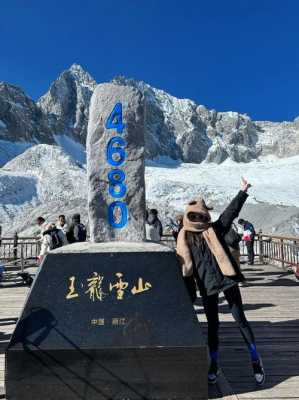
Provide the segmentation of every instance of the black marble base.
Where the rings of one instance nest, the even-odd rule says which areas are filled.
[[[207,350],[193,308],[186,291],[174,253],[170,251],[151,251],[122,252],[120,247],[119,251],[103,251],[99,243],[98,250],[91,253],[71,251],[67,253],[52,253],[48,255],[34,283],[6,353],[6,396],[8,400],[24,400],[125,399],[207,399]]]

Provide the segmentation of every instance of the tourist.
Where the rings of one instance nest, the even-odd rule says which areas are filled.
[[[158,211],[155,209],[151,209],[146,215],[146,222],[145,226],[146,230],[146,239],[152,241],[156,242],[160,242],[163,234],[163,231],[162,224],[158,217]]]
[[[45,229],[47,225],[47,224],[44,218],[40,216],[36,219],[36,222],[40,229],[40,234],[42,234],[42,233]]]
[[[172,230],[172,235],[176,242],[177,242],[177,238],[179,233],[183,226],[183,215],[181,214],[179,215],[177,215],[175,220],[175,224]]]
[[[40,264],[44,258],[46,254],[47,254],[52,250],[68,244],[66,237],[62,230],[57,228],[54,224],[47,224],[42,234],[41,250],[38,259]]]
[[[226,209],[215,222],[211,222],[210,207],[208,207],[203,199],[190,202],[185,211],[182,228],[178,236],[177,247],[177,254],[183,270],[183,276],[190,278],[194,277],[201,294],[203,304],[208,323],[208,341],[210,356],[210,365],[208,375],[208,383],[215,383],[219,372],[218,365],[218,349],[219,345],[218,332],[219,327],[218,304],[219,293],[223,292],[232,314],[238,325],[250,353],[255,380],[257,384],[262,385],[266,379],[261,359],[257,351],[253,332],[245,316],[238,282],[243,281],[244,278],[224,239],[225,234],[229,231],[233,221],[238,215],[248,196],[247,191],[251,185],[244,179],[242,189]]]
[[[247,249],[248,261],[248,265],[253,265],[254,263],[254,256],[255,258],[254,250],[254,245],[255,235],[256,235],[254,227],[252,223],[243,219],[238,219],[238,224],[242,226],[243,230],[243,234],[242,239],[245,241]]]
[[[66,235],[68,228],[68,223],[67,225],[65,215],[59,215],[58,222],[56,224],[57,229],[61,229],[65,235]]]
[[[225,234],[224,239],[229,248],[231,254],[234,258],[239,267],[240,267],[240,244],[239,244],[242,239],[242,235],[239,234],[236,225],[233,223],[229,231]]]
[[[87,237],[87,233],[85,225],[81,223],[81,219],[80,214],[74,214],[72,218],[72,222],[67,232],[67,239],[69,243],[81,242],[85,242]]]

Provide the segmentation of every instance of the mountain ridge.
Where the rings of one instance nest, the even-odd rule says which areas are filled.
[[[155,88],[144,82],[119,76],[111,81],[119,85],[131,85],[142,91],[147,99],[145,150],[147,160],[167,157],[183,162],[199,163],[204,162],[220,164],[228,159],[238,162],[248,162],[270,155],[282,158],[299,154],[299,118],[289,121],[278,122],[264,121],[254,121],[247,115],[232,111],[220,112],[206,107],[188,99],[179,99],[160,89]],[[62,72],[50,86],[47,92],[35,102],[19,87],[5,83],[0,84],[0,165],[3,165],[13,157],[19,154],[27,148],[37,143],[56,144],[63,147],[65,142],[71,140],[75,146],[85,146],[88,120],[90,99],[97,84],[93,77],[78,64],[73,64],[70,68]],[[19,143],[12,151],[12,144]],[[79,157],[81,163],[84,157]]]

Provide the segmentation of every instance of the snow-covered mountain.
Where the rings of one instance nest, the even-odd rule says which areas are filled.
[[[219,112],[211,110],[188,99],[179,99],[161,90],[156,89],[145,83],[120,77],[113,79],[115,83],[130,85],[139,88],[145,95],[147,99],[147,109],[146,122],[147,126],[146,137],[146,150],[148,159],[164,156],[185,162],[198,163],[205,162],[221,163],[228,159],[238,162],[249,162],[270,155],[274,155],[278,157],[287,157],[299,154],[299,117],[292,122],[273,123],[266,121],[252,121],[247,115],[234,112]]]
[[[257,229],[262,228],[266,232],[278,232],[288,234],[299,234],[299,194],[297,187],[299,176],[299,155],[291,158],[259,161],[248,163],[238,163],[228,160],[220,165],[207,163],[197,164],[172,163],[164,164],[148,161],[146,168],[146,195],[148,206],[158,208],[165,224],[178,213],[183,211],[186,203],[202,194],[208,203],[215,207],[215,217],[237,192],[240,186],[240,176],[245,174],[253,185],[249,199],[242,215],[255,223]],[[6,164],[0,171],[0,219],[4,234],[12,233],[16,230],[25,234],[32,234],[36,229],[35,220],[41,214],[49,221],[55,222],[59,214],[63,213],[69,216],[76,212],[80,212],[83,221],[87,222],[87,202],[86,169],[78,164],[58,146],[44,144],[32,147]]]
[[[21,232],[30,233],[34,232],[35,221],[38,216],[42,215],[50,221],[55,222],[58,215],[62,213],[68,214],[77,212],[81,212],[85,220],[87,216],[86,209],[87,200],[86,171],[58,146],[41,144],[32,147],[6,164],[0,171],[0,220],[4,232],[11,233],[16,230]]]
[[[122,77],[114,78],[114,83],[138,87],[144,94],[147,100],[146,121],[146,155],[147,159],[146,178],[147,203],[161,210],[164,220],[183,209],[183,205],[191,198],[201,193],[214,204],[218,212],[235,193],[241,175],[247,176],[254,184],[252,196],[244,214],[260,227],[282,233],[299,233],[299,201],[297,187],[299,176],[299,117],[291,122],[253,121],[246,115],[235,112],[216,112],[187,99],[179,99],[161,90],[156,89],[145,83]],[[93,78],[78,65],[74,64],[69,70],[63,72],[51,86],[48,92],[35,103],[19,88],[4,82],[0,83],[0,168],[0,217],[4,232],[20,231],[30,233],[35,219],[40,214],[53,221],[61,211],[69,216],[73,212],[80,212],[86,222],[85,143],[90,99],[97,84]]]
[[[123,84],[137,87],[145,94],[147,101],[146,124],[146,155],[148,159],[167,157],[185,162],[199,163],[203,161],[221,163],[227,159],[239,162],[248,162],[270,154],[279,157],[287,157],[299,154],[299,119],[289,122],[276,123],[253,121],[246,115],[235,112],[219,112],[211,110],[188,99],[179,99],[161,90],[156,89],[145,83],[121,77],[112,80],[117,84]],[[48,92],[35,103],[20,89],[6,83],[0,83],[0,166],[35,143],[57,144],[70,154],[75,153],[76,160],[84,164],[84,151],[87,129],[89,102],[97,83],[81,66],[75,64],[63,72],[51,86]]]
[[[38,144],[57,144],[81,163],[85,164],[85,143],[87,131],[89,104],[93,91],[97,85],[91,76],[78,65],[74,63],[69,70],[63,72],[51,86],[48,92],[35,103],[19,88],[4,82],[0,82],[0,166],[33,145]]]
[[[51,86],[48,92],[39,99],[37,104],[47,118],[48,124],[55,135],[62,134],[69,136],[80,143],[85,146],[87,130],[89,105],[92,94],[97,84],[95,81],[80,65],[75,64],[68,70],[63,72],[55,82]]]

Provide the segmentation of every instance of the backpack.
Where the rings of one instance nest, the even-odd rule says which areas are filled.
[[[248,229],[244,231],[243,234],[242,240],[245,241],[252,241],[253,239],[253,232],[250,230]]]
[[[87,234],[85,225],[81,223],[79,223],[78,225],[77,223],[78,235],[78,241],[81,242],[85,242],[87,237]]]
[[[49,232],[49,233],[51,237],[52,241],[51,250],[61,247],[62,247],[63,243],[58,233],[60,231],[56,229],[54,229]]]

